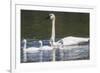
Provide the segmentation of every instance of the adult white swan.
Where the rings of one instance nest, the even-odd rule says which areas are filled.
[[[59,47],[63,49],[63,45],[67,45],[65,46],[69,45],[73,45],[83,42],[88,42],[89,40],[89,38],[75,37],[71,36],[62,38],[62,39],[56,42],[55,41],[55,22],[56,18],[54,14],[50,13],[52,14],[49,14],[50,18],[52,22],[52,31],[50,40],[51,42],[50,41],[51,45],[51,46],[53,49],[53,61],[55,61],[55,51],[58,46],[59,49]],[[56,48],[55,49],[55,47],[56,47]]]

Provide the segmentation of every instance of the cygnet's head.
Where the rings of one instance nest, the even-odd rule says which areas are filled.
[[[23,41],[25,44],[27,42],[25,38]]]

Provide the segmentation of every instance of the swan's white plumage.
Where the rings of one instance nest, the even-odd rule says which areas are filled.
[[[34,47],[29,47],[31,48],[27,48],[24,50],[28,53],[34,53],[39,52],[40,48]]]
[[[63,43],[63,45],[70,45],[77,44],[81,42],[88,42],[89,40],[89,38],[76,37],[71,36],[67,37],[66,37],[58,41],[57,40],[57,44],[59,44],[61,40]]]
[[[43,46],[42,45],[41,50],[51,50],[54,49],[50,46]]]

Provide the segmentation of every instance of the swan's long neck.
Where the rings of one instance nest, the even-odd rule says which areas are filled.
[[[40,47],[44,46],[43,45],[42,41],[40,39],[39,44],[40,42]]]
[[[26,39],[23,40],[24,44],[23,50],[23,54],[24,58],[23,56],[23,61],[26,62],[27,60],[26,47],[27,49],[26,45],[27,47],[27,43]]]
[[[51,36],[52,42],[55,42],[55,17],[52,21],[52,31]]]
[[[50,41],[51,39],[51,45],[53,45],[55,41],[55,15],[53,13],[52,15],[51,18],[52,16],[51,22],[52,20],[52,28],[51,37]]]
[[[26,49],[27,42],[25,38],[24,41],[24,49]]]

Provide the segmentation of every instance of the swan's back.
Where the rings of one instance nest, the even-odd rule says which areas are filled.
[[[30,47],[26,49],[27,52],[32,53],[39,52],[40,48],[36,47]]]
[[[62,42],[64,46],[65,45],[70,45],[77,44],[83,42],[88,42],[89,40],[89,38],[76,37],[70,36],[68,37],[66,37],[58,41],[58,43]]]

